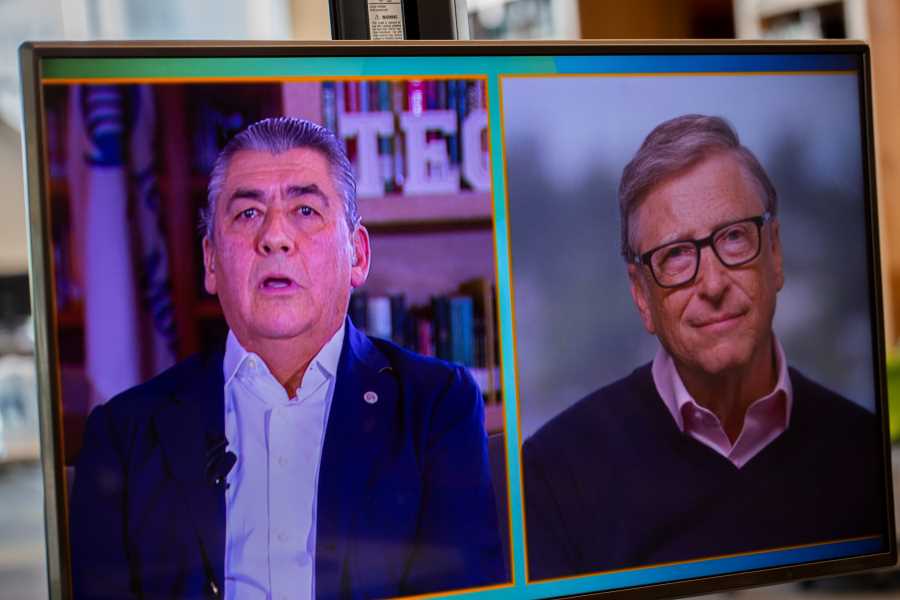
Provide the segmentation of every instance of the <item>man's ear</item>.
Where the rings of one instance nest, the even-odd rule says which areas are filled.
[[[208,236],[204,236],[202,243],[204,270],[204,285],[207,292],[213,295],[217,293],[215,267],[215,244],[210,240]]]
[[[630,289],[632,297],[646,330],[651,334],[655,335],[656,333],[650,308],[649,290],[647,290],[647,283],[641,272],[641,267],[630,263],[627,267],[630,285]]]
[[[360,224],[351,235],[351,286],[354,288],[360,287],[366,282],[371,264],[371,258],[370,239],[367,229]]]
[[[780,240],[780,231],[778,219],[773,219],[770,223],[770,245],[774,268],[776,288],[779,292],[783,288],[784,280],[782,246]]]

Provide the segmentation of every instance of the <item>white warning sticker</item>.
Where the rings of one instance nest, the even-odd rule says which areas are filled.
[[[371,40],[405,40],[403,20],[402,0],[368,0],[369,36]]]

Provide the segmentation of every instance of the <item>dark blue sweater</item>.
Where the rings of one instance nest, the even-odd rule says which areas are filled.
[[[529,574],[531,580],[611,570],[837,540],[885,533],[885,483],[880,432],[876,417],[790,368],[794,399],[789,429],[740,469],[713,450],[680,432],[653,384],[650,365],[645,365],[622,379],[589,395],[549,422],[524,444],[523,455]]]

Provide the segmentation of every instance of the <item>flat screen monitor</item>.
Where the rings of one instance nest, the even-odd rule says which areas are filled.
[[[309,44],[26,44],[21,48],[33,289],[52,596],[75,597],[369,598],[441,594],[469,598],[546,598],[610,592],[661,598],[856,571],[895,563],[868,47],[849,42],[772,44],[527,43]]]

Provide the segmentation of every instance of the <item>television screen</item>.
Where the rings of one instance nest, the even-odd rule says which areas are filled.
[[[400,46],[329,43],[285,45],[185,44],[27,44],[22,46],[33,285],[53,597],[383,597],[443,595],[477,598],[545,598],[611,591],[670,597],[892,565],[895,560],[867,47],[857,43],[770,45],[424,44]]]

